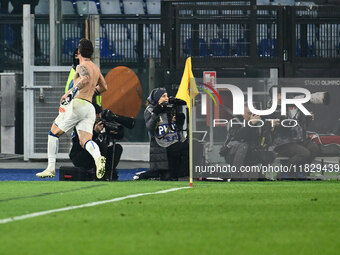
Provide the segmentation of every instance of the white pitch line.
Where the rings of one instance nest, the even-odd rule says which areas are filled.
[[[180,187],[178,188],[173,188],[154,192],[134,194],[122,197],[115,198],[113,199],[94,202],[84,204],[75,206],[71,206],[62,208],[38,212],[7,218],[3,219],[0,220],[0,224],[5,224],[11,222],[27,219],[41,216],[53,213],[67,211],[73,210],[81,208],[90,207],[108,203],[121,201],[126,199],[139,197],[141,196],[157,194],[162,194],[171,192],[183,189],[190,188],[188,187]]]

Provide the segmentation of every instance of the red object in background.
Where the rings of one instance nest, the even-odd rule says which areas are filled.
[[[216,83],[216,71],[204,71],[203,74],[203,83],[211,86],[214,87]]]
[[[325,135],[311,134],[310,133],[309,138],[318,144],[340,144],[340,136],[336,135]]]

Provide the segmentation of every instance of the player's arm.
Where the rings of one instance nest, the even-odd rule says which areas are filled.
[[[98,80],[97,86],[95,88],[95,95],[98,95],[106,91],[107,89],[107,84],[102,74],[100,74],[100,76]]]
[[[85,66],[79,64],[76,68],[76,73],[78,73],[80,78],[77,82],[74,87],[76,87],[80,90],[86,86],[90,81],[90,76],[89,72]]]
[[[69,90],[66,94],[61,97],[60,103],[63,104],[66,100],[66,98],[71,97],[71,99],[69,99],[69,101],[74,97],[78,90],[80,90],[86,86],[90,81],[90,76],[88,71],[86,67],[82,65],[78,65],[76,68],[76,72],[74,76],[74,84],[75,84],[73,88]]]
[[[78,72],[77,71],[74,73],[73,80],[79,79],[77,78],[80,78],[80,76]]]

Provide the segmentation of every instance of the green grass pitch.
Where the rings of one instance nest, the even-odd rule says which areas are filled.
[[[192,189],[185,189],[164,194],[154,194],[96,206],[51,214],[4,224],[0,224],[0,254],[112,254],[172,254],[215,254],[338,254],[340,249],[340,183],[336,181],[329,182],[262,182],[218,183],[196,182]],[[189,186],[187,182],[165,182],[142,181],[113,183],[97,182],[0,182],[0,219],[53,209],[141,193],[158,191],[176,187]]]

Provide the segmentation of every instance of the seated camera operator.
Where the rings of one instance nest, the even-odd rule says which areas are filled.
[[[159,178],[162,180],[175,180],[179,177],[188,176],[189,162],[188,156],[189,152],[189,145],[187,139],[184,137],[182,128],[183,126],[185,117],[183,113],[179,113],[175,108],[186,103],[181,100],[173,98],[169,100],[167,92],[165,88],[157,88],[152,91],[147,99],[147,107],[144,113],[145,122],[150,138],[150,171],[138,174],[133,179],[140,179]]]
[[[278,87],[278,106],[275,112],[268,118],[274,119],[278,119],[278,121],[274,122],[274,127],[271,135],[272,145],[279,156],[284,156],[289,158],[282,164],[289,165],[295,165],[297,166],[305,164],[309,164],[312,162],[319,152],[319,148],[317,144],[307,137],[306,133],[306,129],[310,122],[315,117],[311,116],[306,116],[299,110],[295,108],[292,109],[288,108],[286,116],[281,116],[281,98],[280,87]],[[279,172],[276,178],[281,180],[288,179],[302,178],[309,175],[309,173],[301,173],[295,172],[283,173]],[[297,120],[298,124],[294,127],[284,127],[279,124],[281,119],[290,119]]]
[[[264,143],[266,135],[265,128],[260,127],[259,121],[261,117],[252,113],[246,105],[244,115],[233,119],[234,120],[233,125],[229,127],[226,141],[220,152],[220,155],[225,158],[226,162],[233,166],[235,166],[238,172],[230,174],[230,178],[233,180],[245,180],[249,179],[258,180],[264,180],[265,178],[263,174],[259,173],[242,173],[239,171],[241,166],[248,165],[256,165],[261,163],[265,165],[273,162],[275,158],[275,154],[273,152],[267,151],[266,147]],[[248,121],[250,121],[250,125],[248,125]]]
[[[101,154],[106,157],[106,166],[105,164],[106,171],[104,177],[101,179],[106,181],[117,180],[118,178],[118,174],[116,168],[119,162],[123,149],[121,145],[114,142],[114,139],[121,139],[124,135],[124,129],[121,125],[110,122],[110,115],[114,113],[108,110],[102,110],[102,107],[93,102],[96,112],[96,120],[93,131],[93,140],[98,144]],[[95,177],[95,163],[93,159],[89,153],[80,146],[79,139],[76,129],[74,129],[72,136],[72,147],[69,156],[75,166],[80,168],[86,171],[93,169],[93,174]]]

